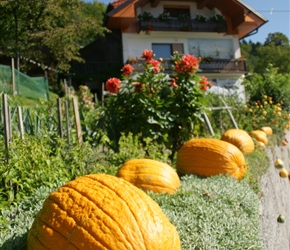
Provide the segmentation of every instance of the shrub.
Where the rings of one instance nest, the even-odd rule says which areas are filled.
[[[174,63],[173,67],[174,73],[170,75],[163,73],[162,60],[157,60],[153,59],[153,51],[148,50],[144,50],[141,59],[143,70],[141,73],[135,73],[133,68],[130,64],[126,64],[122,69],[123,77],[123,81],[117,78],[109,78],[106,84],[106,89],[111,92],[111,96],[107,97],[105,109],[100,119],[100,126],[105,130],[111,143],[110,146],[117,153],[119,140],[122,133],[126,135],[130,132],[135,136],[138,136],[145,145],[146,143],[145,138],[150,138],[155,142],[165,145],[172,153],[171,159],[173,159],[174,154],[182,144],[190,138],[194,132],[194,127],[198,125],[202,120],[202,114],[204,111],[204,96],[211,83],[207,81],[207,77],[201,77],[196,74],[199,69],[199,60],[193,56],[175,53],[172,59]]]

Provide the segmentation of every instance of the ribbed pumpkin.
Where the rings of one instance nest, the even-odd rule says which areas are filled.
[[[27,242],[27,250],[62,250],[66,249],[79,250],[142,250],[181,250],[179,237],[175,228],[170,222],[156,202],[144,192],[130,183],[120,178],[113,176],[102,174],[93,174],[80,177],[64,185],[54,192],[49,195],[40,211],[36,217],[29,232]]]
[[[230,129],[226,131],[225,131],[221,138],[221,140],[228,142],[234,145],[242,151],[242,153],[247,154],[248,154],[254,151],[255,147],[254,141],[253,140],[251,136],[245,131],[241,129]]]
[[[256,140],[261,142],[265,144],[263,145],[267,145],[268,143],[268,139],[267,135],[264,131],[260,130],[254,130],[249,133],[251,137],[256,139]]]
[[[273,131],[271,127],[268,126],[264,126],[259,129],[261,130],[267,134],[268,135],[272,135],[273,133]]]
[[[193,139],[188,141],[181,147],[177,153],[177,161],[176,165],[178,173],[182,175],[187,174],[195,174],[201,176],[207,177],[219,174],[228,174],[238,179],[242,179],[246,172],[247,168],[245,164],[245,159],[244,155],[237,147],[230,143],[221,140],[209,138],[201,138],[197,139]]]
[[[149,190],[153,191],[157,193],[161,193],[166,192],[170,194],[174,193],[180,186],[180,180],[176,170],[167,164],[156,160],[150,159],[133,159],[124,163],[117,172],[117,176],[124,179],[128,181],[134,185],[145,190]]]

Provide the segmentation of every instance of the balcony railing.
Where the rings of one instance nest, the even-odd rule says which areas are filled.
[[[238,60],[232,59],[234,60],[214,60],[211,62],[201,62],[200,61],[199,68],[203,73],[238,73],[236,72],[242,73],[246,73],[246,64],[244,60]],[[170,72],[172,71],[173,61],[171,60],[166,60],[164,59],[162,64],[164,68],[165,72],[171,73]],[[131,65],[134,67],[135,71],[137,71],[142,72],[144,68],[143,67],[141,63],[141,61],[135,61],[132,63],[131,61]]]
[[[162,21],[157,18],[152,18],[154,19],[146,20],[139,20],[139,31],[181,31],[202,32],[226,32],[227,28],[226,21],[215,22],[211,21],[201,22],[194,20],[185,20],[171,19],[166,21]]]

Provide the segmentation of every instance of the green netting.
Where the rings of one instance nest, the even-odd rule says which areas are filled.
[[[16,94],[30,98],[39,99],[47,99],[49,98],[49,94],[48,83],[45,77],[30,77],[26,75],[15,69],[14,71],[15,91]],[[4,65],[0,65],[0,91],[8,94],[12,94],[12,78],[11,67],[9,66]]]

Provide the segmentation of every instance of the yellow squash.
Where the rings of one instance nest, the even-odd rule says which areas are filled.
[[[180,180],[176,170],[167,164],[156,160],[150,159],[145,159],[133,159],[128,161],[124,163],[118,171],[117,176],[124,179],[128,181],[134,185],[145,190],[149,190],[153,191],[157,193],[161,193],[165,192],[171,194],[175,192],[180,186]]]
[[[221,140],[209,138],[201,138],[188,141],[180,148],[177,154],[177,161],[176,165],[178,173],[182,175],[187,174],[195,174],[201,176],[207,177],[219,174],[228,174],[238,179],[242,179],[246,172],[247,168],[245,164],[245,159],[244,155],[237,147],[230,143]]]
[[[43,250],[41,249],[60,250],[68,249],[75,250],[145,250],[180,250],[181,248],[179,237],[175,228],[170,222],[156,202],[144,192],[123,179],[108,175],[100,174],[93,174],[80,177],[64,185],[54,192],[50,194],[34,221],[27,238],[27,250]]]

